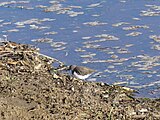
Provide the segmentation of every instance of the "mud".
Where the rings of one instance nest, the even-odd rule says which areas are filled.
[[[76,79],[71,76],[68,71],[62,70],[64,68],[65,70],[65,65],[53,58],[40,54],[37,48],[34,48],[33,46],[14,43],[12,42],[5,42],[0,44],[0,119],[3,120],[81,120],[121,120],[160,120],[160,99],[136,98],[133,96],[134,90],[124,87],[117,86],[113,85],[109,85],[102,83],[85,81]],[[53,63],[57,63],[60,65],[58,67],[54,67]]]

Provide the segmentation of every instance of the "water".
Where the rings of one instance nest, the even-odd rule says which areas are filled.
[[[14,3],[9,0],[4,4],[5,0],[1,0],[0,5],[0,38],[4,35],[8,35],[8,39],[20,43],[31,44],[39,47],[42,53],[60,60],[68,65],[73,64],[87,66],[97,70],[96,74],[91,77],[96,78],[96,81],[100,81],[112,84],[116,83],[124,86],[128,86],[139,91],[138,97],[149,97],[156,98],[160,97],[159,90],[160,92],[160,57],[159,53],[160,49],[159,32],[160,24],[160,4],[158,0],[125,0],[90,0],[88,1],[84,0],[74,1],[76,0],[56,1],[42,0],[28,0],[24,1],[16,0]],[[46,42],[36,42],[37,39],[53,39]],[[146,14],[151,11],[153,13]],[[53,9],[50,8],[54,5]],[[117,40],[113,39],[117,38]]]

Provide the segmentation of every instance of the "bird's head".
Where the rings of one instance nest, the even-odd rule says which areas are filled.
[[[70,65],[68,69],[68,70],[72,70],[75,69],[76,65]]]

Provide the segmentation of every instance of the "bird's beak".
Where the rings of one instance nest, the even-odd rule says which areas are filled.
[[[70,70],[70,66],[66,66],[66,70]]]

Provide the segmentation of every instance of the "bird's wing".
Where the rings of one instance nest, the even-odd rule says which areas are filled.
[[[77,67],[79,68],[75,69],[75,71],[76,73],[82,75],[90,74],[96,70],[94,70],[86,67],[80,66]]]

